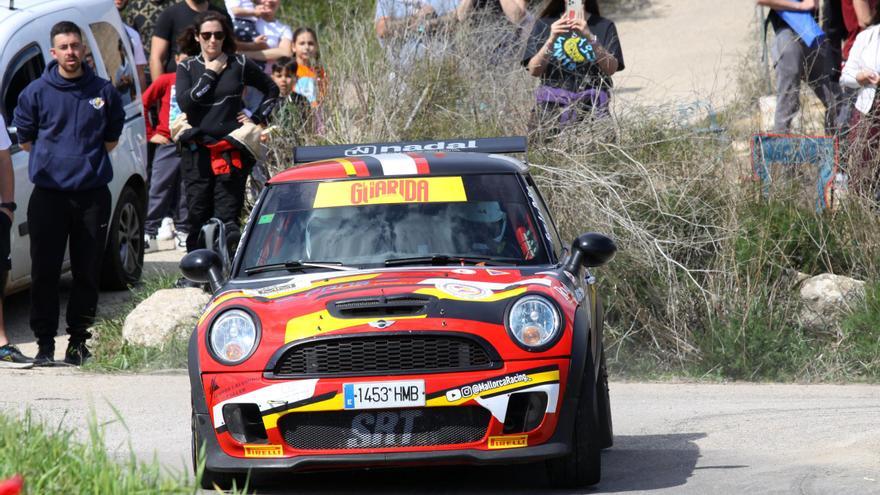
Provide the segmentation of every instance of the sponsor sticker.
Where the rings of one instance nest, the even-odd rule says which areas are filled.
[[[532,381],[530,377],[523,373],[518,373],[509,375],[496,379],[491,379],[454,389],[448,390],[445,394],[447,401],[454,402],[475,396],[514,384],[522,383]]]
[[[283,449],[281,445],[273,444],[268,445],[244,445],[244,449],[245,457],[250,458],[270,458],[283,457]]]
[[[442,282],[437,284],[437,289],[458,298],[472,300],[478,300],[488,298],[493,294],[492,291],[484,287],[456,282]]]
[[[515,436],[490,436],[488,440],[488,449],[499,449],[520,448],[528,446],[528,435],[517,435]]]
[[[441,202],[467,202],[462,177],[434,177],[432,178],[403,178],[360,180],[319,183],[313,206],[319,208],[350,206],[360,206],[380,204],[426,203]]]

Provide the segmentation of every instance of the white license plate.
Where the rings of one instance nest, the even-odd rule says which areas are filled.
[[[370,382],[348,383],[343,385],[344,409],[371,409],[417,407],[425,405],[425,389],[423,380],[409,380],[404,381]]]

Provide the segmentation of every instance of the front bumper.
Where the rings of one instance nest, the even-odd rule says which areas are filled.
[[[218,472],[235,473],[251,472],[255,474],[285,472],[296,472],[329,469],[340,469],[378,467],[397,467],[411,465],[444,465],[451,464],[474,465],[505,464],[531,462],[566,455],[571,447],[565,442],[551,442],[536,446],[517,449],[497,450],[481,450],[473,449],[377,453],[321,454],[296,455],[291,457],[271,459],[261,459],[234,457],[226,454],[220,446],[208,415],[196,414],[196,423],[198,436],[205,444],[206,459],[205,464],[207,469]]]
[[[303,380],[270,380],[258,373],[203,374],[199,388],[205,401],[206,407],[197,407],[195,417],[199,441],[206,443],[206,466],[213,471],[273,470],[296,471],[334,467],[371,467],[413,464],[481,464],[527,462],[564,455],[569,451],[568,434],[552,439],[557,429],[565,394],[561,383],[569,367],[567,358],[508,363],[503,368],[483,371],[414,376],[339,378]],[[424,379],[427,400],[425,407],[436,412],[465,407],[483,408],[488,420],[484,435],[476,441],[454,444],[313,449],[298,449],[287,443],[283,426],[285,417],[302,412],[335,413],[344,410],[341,391],[345,383],[356,381]],[[236,437],[224,421],[223,407],[231,404],[247,404],[259,407],[267,438],[265,442],[248,442]],[[548,398],[537,425],[524,431],[505,431],[505,419],[511,417],[514,394],[541,392]],[[312,387],[295,401],[290,394],[303,392],[296,386],[307,383]],[[271,408],[266,405],[287,402],[284,406]]]

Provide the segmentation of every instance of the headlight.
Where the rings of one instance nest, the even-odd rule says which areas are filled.
[[[239,364],[249,357],[257,344],[258,336],[257,327],[251,315],[241,309],[231,309],[223,313],[213,322],[209,332],[209,341],[214,357],[224,364],[230,365]]]
[[[513,304],[508,315],[508,330],[516,342],[528,350],[538,350],[554,341],[559,333],[561,327],[559,314],[555,306],[543,296],[530,295],[521,298]]]

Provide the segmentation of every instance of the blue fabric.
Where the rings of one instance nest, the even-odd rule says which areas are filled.
[[[83,64],[83,75],[75,79],[65,79],[59,74],[57,62],[52,60],[41,77],[30,84],[20,95],[14,114],[13,124],[17,129],[19,143],[31,142],[32,147],[29,157],[29,178],[35,185],[55,190],[78,191],[94,189],[108,184],[113,179],[113,169],[104,143],[118,141],[124,125],[125,115],[119,94],[109,81],[98,77],[87,64]]]
[[[815,20],[811,12],[798,12],[781,10],[777,12],[782,19],[801,39],[808,47],[814,48],[824,39],[825,35],[821,28]]]

